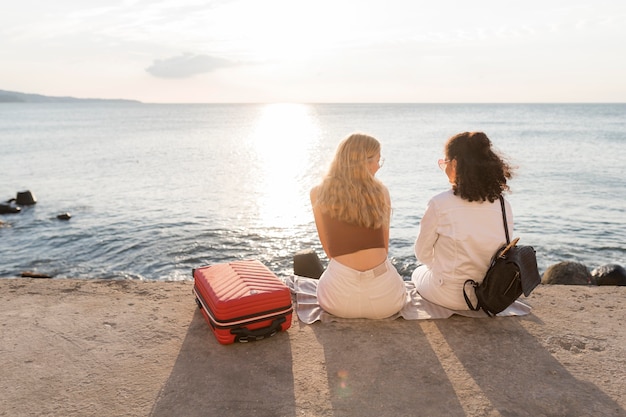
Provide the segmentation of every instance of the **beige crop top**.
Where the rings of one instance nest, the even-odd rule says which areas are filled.
[[[322,213],[323,222],[325,227],[325,233],[327,237],[328,255],[334,257],[353,253],[361,250],[373,248],[385,248],[384,234],[383,228],[373,229],[351,224],[332,218],[327,213]]]

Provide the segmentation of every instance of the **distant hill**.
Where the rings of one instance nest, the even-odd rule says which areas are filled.
[[[66,102],[114,102],[137,103],[141,103],[135,100],[115,99],[98,99],[86,98],[88,99],[69,97],[46,96],[37,94],[30,94],[10,91],[0,90],[0,103],[15,103],[19,102],[26,103],[48,103],[57,102],[61,103]]]

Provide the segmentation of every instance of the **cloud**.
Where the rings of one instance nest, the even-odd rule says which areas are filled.
[[[232,66],[233,62],[223,59],[206,55],[198,55],[189,53],[165,59],[157,59],[150,67],[146,68],[147,72],[156,77],[163,78],[188,78],[198,74],[211,72],[221,68]]]

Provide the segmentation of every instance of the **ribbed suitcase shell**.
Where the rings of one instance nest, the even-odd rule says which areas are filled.
[[[289,288],[258,260],[246,260],[200,267],[193,270],[194,282],[194,295],[203,315],[213,331],[219,343],[226,344],[256,340],[273,335],[278,331],[285,331],[291,326],[293,307]]]

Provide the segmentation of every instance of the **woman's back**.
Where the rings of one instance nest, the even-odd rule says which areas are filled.
[[[382,226],[376,229],[371,229],[333,219],[328,213],[324,213],[322,208],[314,205],[313,209],[322,245],[329,258],[333,258],[345,265],[356,270],[363,271],[374,268],[386,260],[388,249],[388,237],[389,231],[388,227]],[[311,192],[311,200],[316,202],[317,192],[317,186]]]
[[[415,243],[415,253],[422,262],[427,263],[428,258],[432,259],[432,269],[434,274],[450,281],[457,281],[461,286],[466,279],[474,279],[480,283],[487,269],[490,259],[496,251],[506,240],[499,201],[494,203],[488,201],[482,202],[470,202],[454,195],[450,189],[432,198],[421,225],[422,229],[436,228],[435,232],[438,236],[434,244],[430,240],[432,235],[426,233],[420,234]],[[512,215],[507,201],[507,216],[512,226]],[[513,234],[511,228],[508,233]],[[438,256],[433,256],[436,251]]]

